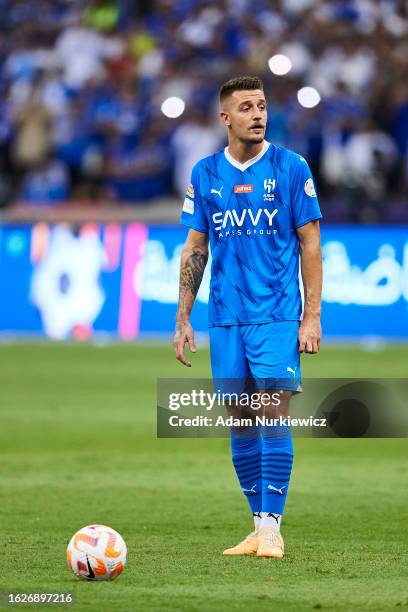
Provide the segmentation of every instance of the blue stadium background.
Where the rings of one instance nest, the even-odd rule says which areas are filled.
[[[408,152],[408,66],[405,58],[408,27],[408,3],[398,0],[354,0],[326,2],[319,0],[219,0],[91,1],[67,0],[0,0],[0,282],[1,286],[0,327],[1,335],[88,339],[97,335],[130,340],[146,335],[171,334],[177,298],[178,261],[185,231],[176,224],[193,163],[225,145],[225,135],[217,116],[217,89],[223,81],[243,73],[262,76],[268,101],[268,139],[305,155],[314,173],[324,214],[323,233],[325,276],[323,299],[323,321],[325,338],[408,338]],[[196,330],[206,330],[207,271],[193,316]]]
[[[40,223],[33,226],[8,226],[2,228],[0,249],[1,293],[4,297],[0,306],[0,332],[21,335],[44,334],[57,339],[72,338],[84,339],[105,334],[131,341],[143,335],[172,334],[178,293],[178,272],[180,251],[185,237],[185,229],[175,226],[148,226],[140,223],[126,224],[86,224],[75,229],[65,225],[50,226]],[[337,226],[323,229],[324,278],[323,307],[323,325],[326,338],[371,338],[408,339],[408,238],[406,228]],[[193,323],[197,331],[205,331],[207,318],[208,270],[194,310]]]

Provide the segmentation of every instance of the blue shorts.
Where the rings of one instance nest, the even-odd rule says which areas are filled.
[[[256,389],[282,389],[296,392],[301,390],[300,354],[298,348],[298,339],[299,321],[279,321],[271,323],[209,327],[211,363],[214,382],[224,390],[231,387],[232,379],[236,380],[235,385],[239,387],[238,378],[242,381],[252,380]]]

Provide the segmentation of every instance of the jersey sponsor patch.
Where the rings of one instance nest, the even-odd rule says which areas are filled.
[[[192,199],[194,199],[195,191],[194,193],[194,188],[192,184],[191,182],[187,188],[186,195]]]
[[[186,197],[184,200],[182,211],[190,214],[194,214],[194,201]]]
[[[253,192],[254,186],[253,184],[237,184],[235,185],[234,186],[234,193],[238,194],[241,193],[248,193]]]
[[[307,179],[304,186],[304,190],[307,195],[311,197],[316,197],[316,193],[313,181],[310,177],[309,179]]]

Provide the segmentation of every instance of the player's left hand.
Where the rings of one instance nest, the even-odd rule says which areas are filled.
[[[300,324],[298,337],[299,341],[299,352],[302,353],[315,354],[319,351],[320,345],[321,333],[322,333],[321,329],[320,316],[304,315],[304,317]]]
[[[173,341],[173,347],[175,351],[177,360],[187,367],[191,367],[191,362],[185,357],[184,350],[185,344],[188,344],[191,353],[195,353],[197,349],[196,349],[194,337],[194,332],[191,323],[187,322],[182,324],[177,324],[176,330]]]

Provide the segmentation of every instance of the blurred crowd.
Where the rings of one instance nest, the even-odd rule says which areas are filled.
[[[408,0],[149,0],[93,1],[63,0],[0,0],[0,206],[16,203],[57,205],[68,200],[148,203],[156,198],[184,195],[192,166],[197,160],[225,146],[225,134],[218,121],[218,88],[223,81],[242,74],[256,74],[264,79],[268,105],[267,139],[304,154],[313,169],[327,220],[359,222],[408,222],[406,195],[408,180]],[[301,107],[296,92],[305,85],[317,89],[321,102],[312,108]],[[184,113],[173,119],[161,111],[163,101],[175,95],[186,103]],[[293,68],[285,75],[272,74],[267,60],[277,54],[288,57]]]

